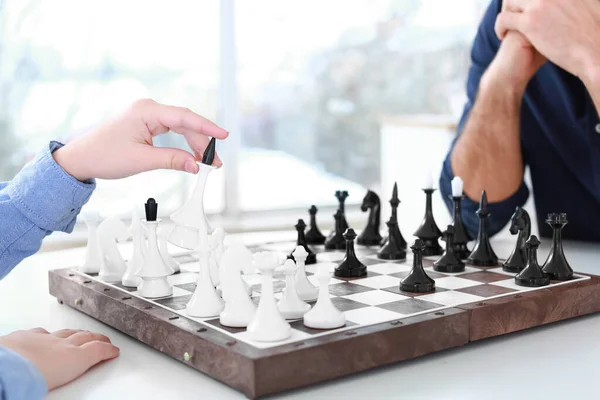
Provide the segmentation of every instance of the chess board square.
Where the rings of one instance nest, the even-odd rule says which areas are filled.
[[[449,306],[453,306],[482,301],[484,297],[456,291],[449,290],[444,292],[438,292],[431,294],[426,295],[419,297],[419,299],[428,301]]]
[[[433,272],[427,271],[427,275],[431,278],[434,279],[443,278],[447,276],[437,272]],[[392,274],[389,275],[395,277],[402,279],[409,275],[410,271],[409,269],[409,271],[405,271]]]
[[[353,294],[366,292],[376,290],[372,288],[347,282],[343,282],[329,285],[329,293],[333,295],[340,296],[350,295]]]
[[[444,306],[440,304],[428,301],[422,300],[419,298],[408,298],[406,299],[377,306],[383,308],[396,313],[404,315],[409,315],[425,311],[439,308]]]
[[[386,275],[390,275],[401,272],[409,272],[413,267],[407,264],[383,263],[378,263],[369,267],[368,270],[371,271],[376,272],[380,274]]]
[[[172,275],[167,278],[169,283],[173,285],[183,284],[190,283],[194,283],[197,281],[198,275],[194,273],[188,272],[180,272],[180,273]]]
[[[372,258],[366,257],[358,257],[359,261],[364,265],[368,267],[370,267],[370,266],[379,264],[382,262],[379,260],[373,260]],[[374,271],[377,272],[379,271]]]
[[[212,319],[204,320],[203,322],[211,325],[226,331],[230,333],[237,333],[241,332],[246,331],[246,328],[240,328],[228,327],[220,324],[220,319],[218,318],[214,318]]]
[[[490,269],[486,271],[474,272],[464,274],[459,277],[466,279],[472,280],[483,283],[489,283],[502,280],[506,280],[506,275],[493,272],[492,273]]]
[[[429,267],[424,268],[427,272],[427,273],[431,272],[435,272],[446,275],[447,276],[455,276],[473,272],[479,272],[482,270],[481,269],[473,267],[467,266],[466,265],[464,271],[455,273],[450,273],[435,271],[432,265]]]
[[[325,253],[321,253],[317,254],[317,263],[327,263],[338,262],[342,260],[345,256],[345,251],[335,250],[333,251],[329,251]]]
[[[189,295],[174,297],[170,297],[154,300],[157,303],[169,308],[173,310],[182,310],[186,308],[188,302],[191,300],[192,296],[190,293]]]
[[[520,286],[516,284],[514,278],[510,278],[502,281],[497,281],[489,284],[503,287],[516,290],[517,291],[529,291],[538,289],[534,287],[530,287]]]
[[[295,248],[297,243],[293,242],[286,241],[284,242],[277,242],[267,243],[263,245],[260,246],[262,250],[266,251],[286,253],[286,254],[291,253]]]
[[[343,312],[354,310],[366,307],[368,307],[368,305],[360,302],[341,297],[334,297],[330,299],[337,309]]]
[[[483,297],[489,297],[511,293],[518,291],[504,287],[487,284],[481,284],[483,285],[472,286],[464,288],[458,289],[456,291]]]
[[[366,257],[372,260],[376,261],[380,263],[392,263],[403,264],[407,264],[411,265],[412,263],[412,257],[407,257],[406,259],[400,260],[387,260],[381,259],[377,257],[377,254],[373,254]]]
[[[292,329],[292,334],[290,338],[281,341],[275,342],[262,342],[254,341],[247,330],[237,333],[232,334],[232,337],[239,340],[258,348],[268,348],[275,347],[290,343],[297,342],[307,339],[311,337],[311,335],[305,332],[301,331],[297,329]]]
[[[306,333],[310,335],[320,334],[326,332],[335,332],[336,330],[358,325],[355,323],[350,321],[346,321],[346,323],[343,327],[332,329],[316,329],[310,328],[305,326],[303,319],[299,319],[289,323],[293,329]]]
[[[196,286],[197,286],[196,283],[189,283],[185,284],[179,284],[174,286],[176,287],[191,293],[195,292]]]
[[[435,285],[441,288],[452,289],[457,289],[471,286],[475,286],[479,284],[479,282],[467,279],[463,279],[462,277],[449,276],[435,280]]]
[[[312,275],[307,277],[308,279],[314,286],[319,287],[319,283],[318,276],[316,275]],[[331,277],[329,282],[330,286],[331,284],[343,282],[344,281],[335,277]]]
[[[487,270],[490,272],[492,272],[505,275],[514,277],[517,274],[515,273],[507,272],[505,271],[501,268],[494,268]]]
[[[353,283],[377,289],[379,289],[396,285],[399,285],[400,279],[398,278],[386,275],[380,275],[374,277],[357,280],[353,281]]]
[[[382,290],[398,294],[400,294],[407,297],[420,297],[429,294],[447,291],[450,290],[444,288],[436,287],[434,292],[419,293],[411,292],[407,292],[400,290],[399,285],[398,285],[390,287],[384,288]]]
[[[378,290],[373,290],[365,292],[353,294],[342,296],[344,298],[360,302],[372,306],[384,304],[406,299],[410,298],[408,297],[390,292],[386,291]]]
[[[398,319],[399,316],[397,312],[396,312],[373,306],[350,311],[345,313],[347,321],[355,323],[359,325],[365,325],[381,323]]]
[[[347,277],[349,278],[343,277],[339,277],[334,275],[337,280],[348,281],[354,281],[364,279],[381,275],[379,273],[371,271],[367,269],[367,274],[366,276],[356,277]]]

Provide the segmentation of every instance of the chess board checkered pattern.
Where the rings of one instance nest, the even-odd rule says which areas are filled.
[[[436,290],[432,293],[413,293],[403,292],[399,290],[400,281],[408,274],[412,267],[412,258],[410,254],[406,260],[398,261],[385,261],[377,258],[375,248],[356,246],[356,255],[367,267],[367,277],[349,279],[332,277],[329,286],[330,296],[334,305],[345,314],[347,323],[344,327],[331,330],[317,330],[305,327],[302,320],[289,321],[292,327],[292,337],[284,341],[269,343],[252,341],[244,328],[231,328],[220,325],[219,318],[195,318],[187,316],[185,309],[196,287],[196,273],[186,272],[186,266],[198,261],[190,254],[174,256],[181,264],[181,272],[169,277],[169,281],[173,286],[173,295],[165,298],[146,300],[187,318],[204,323],[234,338],[259,348],[267,348],[360,327],[397,320],[425,313],[439,311],[448,308],[528,291],[544,289],[548,287],[536,288],[521,287],[514,283],[514,274],[504,272],[500,266],[492,267],[477,267],[467,266],[462,273],[442,273],[434,271],[433,263],[438,257],[425,257],[423,263],[428,275],[435,280]],[[317,263],[306,267],[308,278],[318,288],[318,282],[314,274],[322,264],[332,267],[344,258],[345,251],[327,251],[321,246],[311,247],[317,254]],[[253,247],[252,251],[264,250],[277,252],[284,256],[296,247],[294,242],[280,242]],[[252,297],[257,305],[260,299],[260,275],[244,275],[244,279],[252,286]],[[284,276],[276,271],[274,286],[276,298],[280,300],[284,286]],[[576,274],[573,280],[565,282],[553,282],[549,285],[566,285],[590,278]],[[127,288],[115,283],[114,286],[137,297],[136,288]],[[90,275],[93,280],[98,278]],[[314,305],[315,301],[308,303]]]

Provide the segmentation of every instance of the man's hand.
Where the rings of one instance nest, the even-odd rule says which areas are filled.
[[[74,330],[61,330],[51,333],[41,328],[24,331],[16,331],[6,336],[0,337],[0,345],[17,353],[29,360],[38,368],[46,380],[49,390],[54,389],[72,381],[80,376],[93,366],[105,360],[113,359],[119,355],[119,349],[113,345],[106,336],[86,331]]]
[[[146,171],[158,169],[173,169],[196,174],[199,168],[195,161],[200,160],[210,137],[224,139],[228,136],[228,132],[201,116],[185,108],[159,104],[151,100],[139,100],[121,115],[67,144],[53,153],[55,159],[69,174],[82,181],[92,178],[111,179],[122,178]],[[153,147],[152,138],[170,130],[182,134],[193,151],[194,155],[182,149]],[[214,162],[218,167],[222,164],[217,155]]]
[[[532,45],[550,61],[567,71],[585,81],[599,73],[600,67],[600,2],[595,0],[506,0],[503,3],[503,10],[498,16],[495,28],[500,39],[504,39],[508,31],[517,31],[523,34]]]

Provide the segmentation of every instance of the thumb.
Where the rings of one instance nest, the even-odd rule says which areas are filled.
[[[198,172],[199,168],[195,158],[192,154],[184,150],[173,148],[150,147],[146,149],[142,162],[144,168],[148,170],[165,169],[183,171],[194,174]]]

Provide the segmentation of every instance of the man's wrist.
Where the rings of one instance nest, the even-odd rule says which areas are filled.
[[[530,79],[522,79],[516,80],[508,77],[491,67],[486,72],[482,77],[479,90],[480,94],[484,95],[504,98],[510,101],[520,103],[525,91],[527,85]]]

